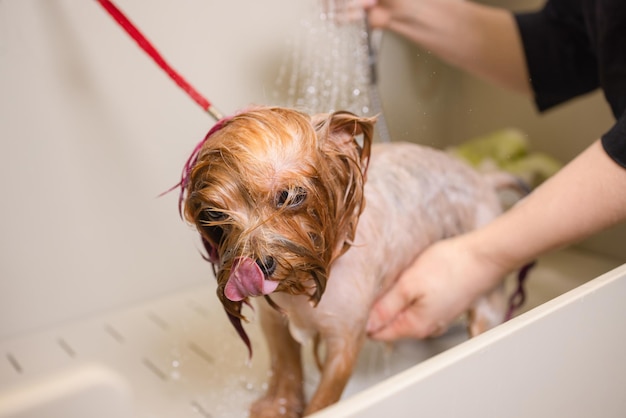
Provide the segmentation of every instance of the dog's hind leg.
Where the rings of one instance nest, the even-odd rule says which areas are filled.
[[[489,293],[478,299],[467,312],[467,316],[468,322],[467,324],[469,336],[474,337],[504,322],[506,317],[507,303],[504,284],[501,284]]]
[[[263,302],[258,307],[260,314],[260,321],[269,350],[271,375],[266,394],[251,405],[250,418],[273,418],[277,417],[294,418],[300,417],[304,408],[303,375],[301,360],[301,345],[293,339],[289,331],[287,318]]]
[[[353,335],[345,334],[340,336],[334,336],[330,338],[322,336],[326,349],[326,355],[322,366],[320,382],[305,411],[304,415],[308,415],[320,410],[338,401],[351,375],[364,339],[363,334],[355,339]]]

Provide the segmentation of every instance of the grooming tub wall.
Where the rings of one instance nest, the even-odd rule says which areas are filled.
[[[626,316],[626,264],[474,339],[451,349],[314,416],[318,418],[344,417],[375,418],[383,416],[404,417],[500,417],[539,418],[562,417],[623,417],[626,410],[626,362],[622,359],[626,348],[626,328],[623,323]]]
[[[183,160],[214,123],[157,68],[94,1],[50,0],[0,0],[0,184],[4,199],[0,209],[0,417],[244,417],[247,404],[262,393],[267,375],[267,355],[252,312],[249,328],[255,351],[251,362],[217,302],[211,270],[201,258],[196,234],[178,219],[175,194],[155,197],[177,181]],[[595,241],[543,258],[531,278],[529,307],[540,307],[469,343],[460,324],[440,339],[386,346],[368,342],[342,404],[321,416],[400,416],[424,409],[424,416],[468,415],[483,416],[582,416],[606,400],[598,415],[611,416],[625,408],[614,389],[624,387],[624,363],[616,355],[624,351],[624,313],[617,302],[626,300],[622,268],[546,305],[541,304],[624,263],[623,228]],[[118,0],[120,6],[185,77],[227,115],[252,103],[270,103],[279,66],[290,49],[286,37],[300,30],[299,21],[308,11],[307,1],[191,0],[185,2]],[[553,142],[553,153],[566,160],[579,151],[589,135],[599,134],[608,117],[598,95],[557,112],[556,122],[538,120],[531,105],[459,74],[396,36],[384,35],[381,44],[380,78],[383,103],[394,140],[408,140],[441,147],[499,128],[494,121],[523,129],[532,138],[557,138],[551,133],[565,121],[584,119],[577,113],[594,114],[598,125],[569,123],[568,144]],[[315,387],[316,373],[308,358],[307,392]],[[537,150],[548,145],[534,142]]]
[[[413,417],[416,410],[426,417],[555,417],[621,417],[626,407],[622,394],[626,377],[626,366],[622,359],[626,343],[625,310],[626,266],[622,266],[547,302],[552,296],[615,264],[584,252],[569,250],[541,259],[531,279],[529,308],[539,306],[468,342],[461,323],[440,338],[424,341],[406,341],[390,347],[368,341],[341,403],[317,414],[321,417],[378,417],[388,413],[396,417]],[[252,323],[248,325],[255,354],[248,362],[246,349],[230,326],[219,306],[210,303],[215,290],[212,284],[203,284],[143,303],[70,322],[0,342],[0,418],[82,417],[86,416],[156,418],[183,417],[245,417],[248,405],[264,391],[267,374],[268,356],[251,311]],[[310,395],[319,377],[307,350],[305,389]]]

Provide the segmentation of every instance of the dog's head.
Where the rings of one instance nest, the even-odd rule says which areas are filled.
[[[278,292],[308,295],[313,303],[318,303],[324,291],[331,263],[348,249],[354,237],[358,218],[364,206],[363,187],[373,133],[374,118],[361,118],[347,112],[309,116],[294,110],[276,107],[260,107],[241,113],[223,122],[211,132],[200,148],[184,182],[184,217],[200,231],[207,253],[207,258],[217,267],[218,297],[231,317],[241,318],[241,304],[251,297]]]

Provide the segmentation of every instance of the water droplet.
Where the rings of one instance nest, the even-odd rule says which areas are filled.
[[[315,2],[316,8],[311,15],[306,17],[300,22],[301,28],[293,42],[284,42],[290,48],[280,67],[275,85],[277,90],[282,89],[275,97],[284,97],[284,105],[298,108],[311,113],[328,112],[332,109],[343,109],[358,113],[365,107],[369,109],[370,69],[365,24],[363,20],[357,20],[349,24],[338,24],[332,11],[334,4],[329,5],[322,2]]]

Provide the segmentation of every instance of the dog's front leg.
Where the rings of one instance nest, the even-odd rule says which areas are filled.
[[[263,302],[259,306],[261,324],[269,350],[271,375],[266,394],[252,405],[250,413],[250,418],[273,418],[277,417],[296,418],[302,415],[304,402],[303,383],[303,374],[301,361],[300,344],[293,339],[289,331],[287,319],[282,315]]]
[[[321,378],[317,389],[306,408],[304,415],[308,415],[320,410],[338,401],[351,375],[364,339],[364,335],[361,335],[356,338],[348,333],[342,335],[338,335],[331,338],[323,338],[326,345],[326,356],[322,365]]]

